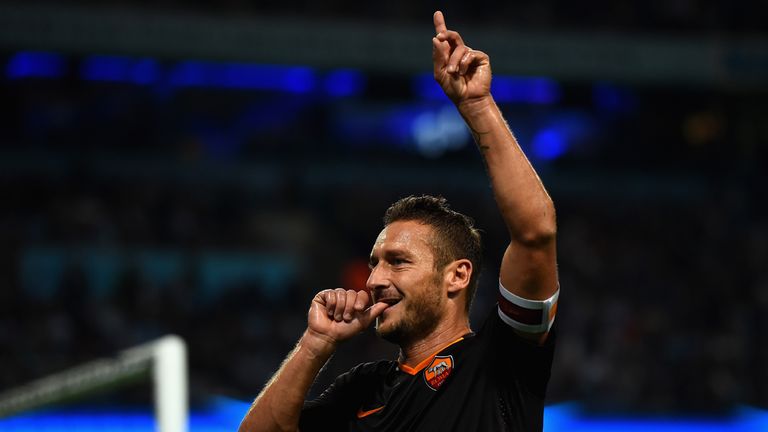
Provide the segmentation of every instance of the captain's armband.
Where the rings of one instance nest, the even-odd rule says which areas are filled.
[[[548,332],[551,328],[554,322],[557,309],[557,305],[559,294],[559,289],[549,299],[543,300],[533,300],[525,299],[514,294],[509,291],[499,282],[498,314],[502,321],[514,329],[521,332],[535,334]]]

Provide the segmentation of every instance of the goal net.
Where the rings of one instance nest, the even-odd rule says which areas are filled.
[[[188,382],[186,345],[179,336],[169,335],[159,339],[123,351],[113,358],[98,359],[58,373],[36,380],[25,385],[0,393],[0,418],[10,417],[28,411],[50,406],[54,404],[82,399],[137,382],[147,377],[151,378],[155,423],[155,430],[161,432],[188,432]]]

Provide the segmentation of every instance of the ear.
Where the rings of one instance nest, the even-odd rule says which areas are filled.
[[[462,259],[451,262],[446,268],[445,277],[448,287],[448,291],[449,295],[454,295],[467,288],[470,281],[473,269],[471,261],[467,259]]]

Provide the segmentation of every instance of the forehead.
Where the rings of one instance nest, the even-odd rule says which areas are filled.
[[[378,236],[373,246],[372,255],[385,251],[397,249],[415,253],[427,251],[431,253],[432,227],[415,221],[397,221],[391,223],[382,230]]]

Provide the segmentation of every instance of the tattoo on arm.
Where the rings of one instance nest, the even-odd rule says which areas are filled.
[[[481,141],[483,133],[480,132],[470,127],[469,129],[474,140],[479,149],[483,152],[490,150],[490,146],[482,144]]]

